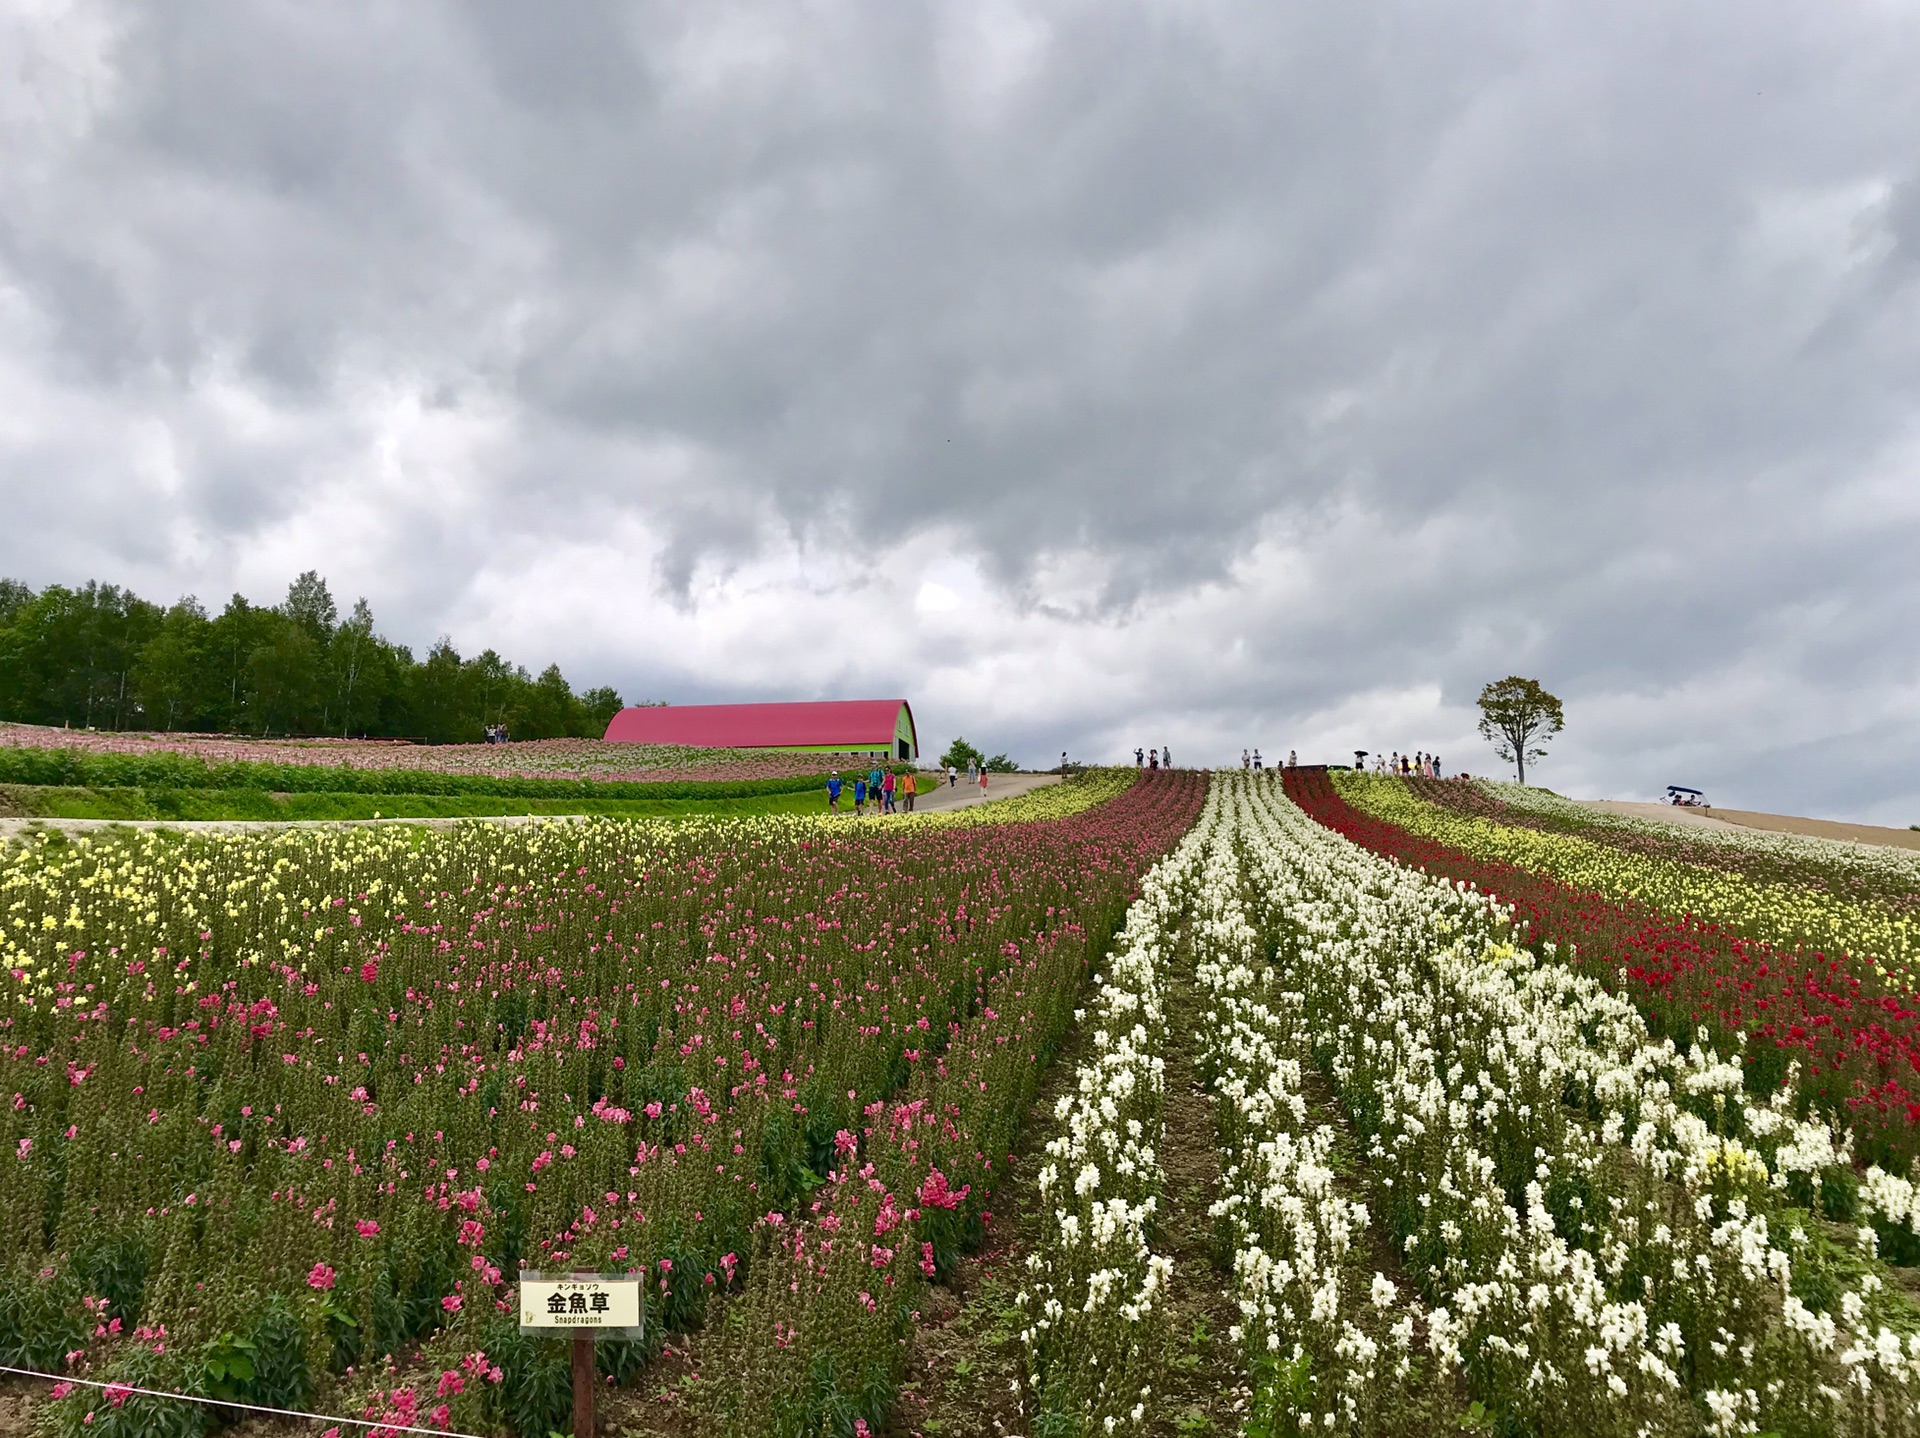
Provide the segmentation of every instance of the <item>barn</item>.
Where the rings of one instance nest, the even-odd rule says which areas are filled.
[[[625,708],[613,717],[605,733],[605,741],[719,748],[750,748],[830,754],[884,755],[898,761],[911,761],[920,755],[911,707],[902,699],[718,705],[656,706]]]

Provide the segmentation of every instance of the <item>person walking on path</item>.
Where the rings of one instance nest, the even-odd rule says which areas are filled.
[[[857,776],[854,783],[855,814],[859,817],[864,817],[865,804],[867,796],[867,779],[863,776]]]
[[[986,796],[988,785],[988,771],[983,764],[978,771],[978,782],[982,798]]]
[[[957,768],[950,763],[947,767],[947,781],[950,789],[957,784]]]
[[[967,769],[969,784],[972,785],[976,780],[979,771],[975,760],[970,757],[968,761]]]
[[[827,786],[829,813],[836,816],[839,812],[838,806],[844,783],[838,774],[831,774],[828,779]]]
[[[904,811],[910,813],[915,811],[915,798],[917,790],[917,779],[915,773],[910,770],[903,776],[901,783]]]
[[[890,768],[885,774],[882,782],[883,812],[889,814],[897,812],[895,805],[895,798],[897,786],[897,778]]]

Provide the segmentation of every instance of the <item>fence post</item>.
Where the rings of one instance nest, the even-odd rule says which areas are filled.
[[[572,1351],[572,1420],[573,1438],[594,1438],[596,1373],[595,1350],[595,1337],[592,1330],[582,1329],[574,1332]]]

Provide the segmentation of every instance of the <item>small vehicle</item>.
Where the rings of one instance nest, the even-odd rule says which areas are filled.
[[[1704,792],[1687,786],[1669,785],[1666,790],[1668,803],[1675,806],[1688,807],[1709,807]]]

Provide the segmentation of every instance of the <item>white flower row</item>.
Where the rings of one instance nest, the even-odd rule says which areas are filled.
[[[1300,1054],[1305,1050],[1303,996],[1276,983],[1266,963],[1263,939],[1247,912],[1237,838],[1252,832],[1251,792],[1243,785],[1220,785],[1228,800],[1231,823],[1212,836],[1196,900],[1196,981],[1205,1001],[1205,1022],[1196,1039],[1215,1100],[1215,1120],[1222,1151],[1221,1196],[1210,1209],[1232,1237],[1234,1294],[1243,1319],[1229,1335],[1242,1344],[1255,1385],[1253,1423],[1273,1432],[1273,1407],[1284,1403],[1294,1427],[1311,1431],[1374,1429],[1399,1408],[1404,1383],[1412,1375],[1416,1316],[1390,1280],[1376,1272],[1365,1280],[1360,1263],[1370,1222],[1365,1205],[1341,1194],[1336,1184],[1338,1131],[1311,1119]]]
[[[1163,1187],[1165,1013],[1162,993],[1167,952],[1209,837],[1220,824],[1220,805],[1211,793],[1195,828],[1145,877],[1088,1007],[1075,1016],[1088,1027],[1092,1053],[1076,1070],[1072,1089],[1056,1105],[1057,1136],[1049,1140],[1039,1175],[1041,1233],[1027,1260],[1026,1286],[1019,1295],[1032,1396],[1038,1407],[1083,1432],[1108,1432],[1144,1421],[1151,1411],[1154,1336],[1148,1323],[1171,1275],[1171,1259],[1153,1252],[1149,1237]]]
[[[1920,854],[1882,845],[1733,827],[1699,827],[1687,829],[1686,840],[1698,845],[1774,856],[1788,862],[1808,861],[1870,875],[1877,880],[1920,889]],[[1532,813],[1585,825],[1670,839],[1673,827],[1665,821],[1599,811],[1540,788],[1479,780],[1480,787],[1507,804]],[[1885,1230],[1896,1231],[1908,1253],[1920,1257],[1920,1189],[1909,1178],[1890,1174],[1875,1165],[1867,1167],[1858,1200],[1864,1216]],[[1785,1184],[1789,1175],[1803,1174],[1816,1184],[1821,1170],[1835,1165],[1818,1148],[1801,1148],[1798,1133],[1780,1145],[1778,1162],[1768,1162],[1778,1182]],[[1791,1074],[1781,1088],[1790,1093],[1795,1086]]]
[[[1527,1428],[1569,1433],[1741,1432],[1763,1425],[1805,1431],[1911,1431],[1920,1387],[1920,1339],[1904,1343],[1876,1321],[1885,1303],[1873,1272],[1828,1313],[1814,1313],[1794,1295],[1795,1252],[1810,1240],[1794,1222],[1780,1243],[1768,1221],[1791,1215],[1777,1189],[1846,1162],[1846,1146],[1829,1131],[1745,1099],[1735,1065],[1652,1041],[1632,1007],[1580,975],[1514,947],[1506,914],[1488,897],[1388,863],[1317,826],[1270,790],[1229,776],[1231,835],[1244,857],[1247,914],[1216,894],[1232,882],[1224,869],[1207,871],[1202,972],[1233,1022],[1215,1059],[1236,1122],[1266,1124],[1266,1136],[1230,1144],[1264,1165],[1256,1174],[1242,1163],[1230,1187],[1272,1179],[1279,1207],[1304,1217],[1277,1225],[1242,1202],[1229,1208],[1243,1241],[1260,1232],[1260,1256],[1235,1260],[1244,1295],[1312,1240],[1316,1272],[1331,1268],[1324,1247],[1351,1243],[1366,1215],[1335,1206],[1320,1174],[1328,1140],[1306,1124],[1296,1064],[1308,1056],[1330,1076],[1360,1137],[1407,1267],[1433,1306],[1424,1318],[1429,1352]],[[1250,1316],[1303,1352],[1326,1352],[1327,1323],[1345,1323],[1358,1287],[1321,1272],[1318,1282]],[[1324,1421],[1353,1426],[1357,1410],[1327,1410]],[[1331,1215],[1288,1208],[1314,1197]]]

